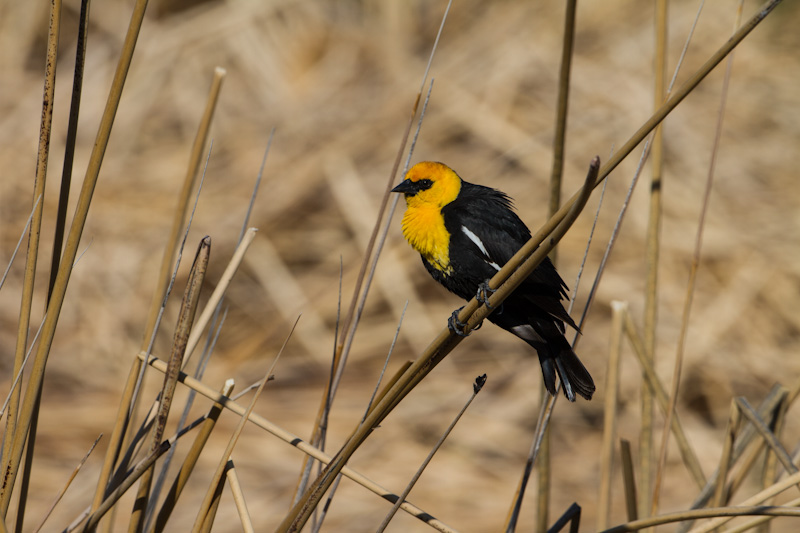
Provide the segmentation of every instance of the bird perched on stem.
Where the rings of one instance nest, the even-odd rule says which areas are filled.
[[[402,231],[409,244],[421,254],[423,263],[433,278],[453,293],[468,301],[476,296],[484,302],[489,291],[488,282],[531,237],[530,231],[513,210],[511,199],[501,191],[464,181],[449,166],[436,162],[422,162],[413,166],[407,173],[404,180],[391,191],[404,194],[407,208],[402,221]],[[487,319],[525,341],[537,351],[543,374],[545,387],[552,396],[556,394],[556,373],[560,378],[565,395],[571,401],[575,401],[576,393],[589,401],[595,390],[594,382],[564,336],[565,323],[577,331],[577,326],[561,304],[567,287],[550,260],[546,258],[527,279]],[[449,322],[451,329],[458,332],[457,311]]]

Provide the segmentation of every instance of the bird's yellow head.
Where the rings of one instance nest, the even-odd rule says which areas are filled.
[[[440,208],[455,200],[460,191],[462,180],[450,167],[438,162],[420,162],[412,167],[407,173],[404,181],[394,188],[392,192],[404,193],[408,208],[425,207],[431,207]]]

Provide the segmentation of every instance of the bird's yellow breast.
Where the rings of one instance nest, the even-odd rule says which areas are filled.
[[[412,247],[416,250],[432,265],[437,269],[447,274],[452,271],[449,255],[450,234],[445,227],[444,218],[438,206],[408,206],[402,221],[402,227],[403,235]]]

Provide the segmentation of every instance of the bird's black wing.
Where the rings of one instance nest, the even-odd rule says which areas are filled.
[[[457,199],[442,208],[446,228],[450,234],[450,263],[454,270],[451,282],[455,287],[448,286],[446,282],[441,283],[466,300],[474,297],[480,284],[493,276],[530,238],[530,231],[513,210],[510,198],[503,193],[491,188],[463,182],[461,191]],[[549,315],[567,323],[572,327],[577,327],[561,305],[561,299],[566,296],[566,285],[549,259],[545,259],[515,292],[515,298],[523,298]]]

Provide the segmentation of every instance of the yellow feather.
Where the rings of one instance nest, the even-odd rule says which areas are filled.
[[[446,273],[450,273],[449,247],[450,235],[445,226],[441,210],[437,207],[421,207],[409,207],[403,217],[402,226],[403,235],[412,247],[416,250],[430,263],[436,268]]]
[[[433,182],[432,186],[413,195],[406,195],[407,208],[402,223],[403,234],[409,244],[437,269],[449,275],[452,271],[449,254],[450,235],[445,226],[441,208],[456,199],[461,189],[461,179],[454,171],[445,165],[435,162],[421,162],[411,168],[406,175],[406,179],[413,181],[428,179]]]

